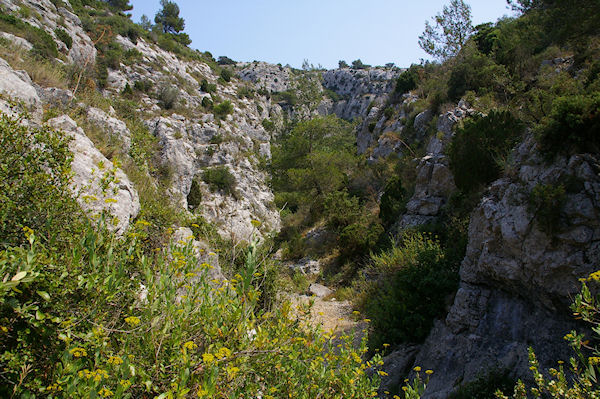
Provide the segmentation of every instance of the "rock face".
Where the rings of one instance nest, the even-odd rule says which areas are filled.
[[[430,335],[416,357],[415,364],[434,370],[424,398],[445,398],[456,385],[474,380],[480,373],[495,369],[507,369],[516,377],[529,377],[526,348],[533,347],[543,367],[555,366],[557,359],[567,360],[572,353],[561,338],[576,326],[568,309],[571,298],[581,288],[578,280],[596,269],[600,246],[600,225],[598,217],[600,209],[600,160],[588,154],[559,158],[548,166],[538,153],[535,141],[530,136],[513,153],[509,176],[495,181],[471,216],[467,252],[460,269],[461,283],[453,304],[445,320],[436,323]],[[560,210],[561,222],[554,233],[548,233],[529,203],[530,194],[537,185],[558,185],[562,182],[567,188],[564,204]]]
[[[327,71],[323,73],[323,87],[334,92],[343,98],[334,104],[333,111],[337,116],[348,120],[352,120],[357,117],[366,117],[368,108],[371,103],[381,105],[392,91],[395,84],[395,80],[402,70],[385,68],[352,69],[348,68],[341,68]]]
[[[41,100],[37,93],[29,76],[25,71],[14,71],[6,61],[0,58],[0,91],[5,97],[15,99],[18,101],[22,101],[26,107],[32,114],[34,120],[41,120]]]
[[[265,89],[270,92],[282,92],[289,89],[291,80],[289,68],[262,62],[254,62],[250,63],[239,63],[238,65],[241,69],[238,73],[238,75],[242,80],[252,82],[257,89]]]
[[[58,46],[59,51],[64,54],[70,62],[74,62],[82,66],[86,64],[93,65],[97,52],[93,42],[85,32],[82,26],[81,20],[77,17],[68,1],[62,2],[63,6],[57,8],[50,0],[0,0],[0,4],[16,14],[22,6],[26,7],[32,11],[30,16],[24,17],[20,14],[20,18],[26,22],[45,31],[54,38]],[[63,29],[74,40],[70,49],[61,41],[57,37],[55,31],[58,28]]]
[[[427,155],[420,160],[417,169],[417,176],[415,184],[415,191],[412,197],[407,204],[407,211],[400,221],[399,228],[402,229],[409,227],[428,223],[434,220],[439,214],[449,195],[456,190],[454,179],[449,167],[447,158],[443,155],[439,154],[437,155]]]
[[[123,234],[129,225],[130,220],[136,217],[140,209],[139,197],[131,182],[121,169],[117,168],[97,150],[92,142],[70,117],[64,115],[48,121],[48,125],[56,129],[63,131],[74,139],[68,144],[74,155],[71,167],[73,174],[73,190],[78,196],[78,201],[83,209],[90,215],[94,217],[104,211],[109,212],[113,217],[107,224],[108,228],[119,234]],[[102,179],[109,182],[103,185]]]
[[[475,113],[465,102],[461,101],[456,108],[438,116],[437,125],[437,134],[430,138],[427,147],[427,154],[419,160],[417,168],[417,175],[414,194],[407,204],[407,211],[402,217],[396,227],[401,230],[410,227],[430,223],[436,219],[451,194],[456,191],[454,179],[449,166],[449,160],[443,153],[453,136],[453,126],[462,119]],[[415,120],[415,130],[421,130],[423,134],[426,129],[425,123],[433,118],[430,111],[425,111],[418,114]]]
[[[131,134],[125,123],[120,120],[110,116],[100,109],[91,107],[87,110],[87,120],[92,123],[105,132],[109,136],[115,137],[124,144],[124,152],[128,152],[131,146]]]

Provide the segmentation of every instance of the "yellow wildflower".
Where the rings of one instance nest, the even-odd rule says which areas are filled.
[[[433,370],[426,370],[426,372],[425,373],[429,375],[433,374],[434,373]]]
[[[136,326],[140,324],[140,320],[138,317],[134,316],[130,316],[126,318],[125,317],[125,322],[129,324],[131,326]]]
[[[212,363],[215,359],[214,355],[213,355],[209,353],[204,353],[202,356],[203,362],[208,364]]]
[[[76,358],[85,357],[87,356],[87,351],[83,348],[77,347],[72,349],[68,352]]]
[[[418,372],[421,371],[421,367],[420,366],[416,366],[415,368],[414,366],[414,370]]]
[[[132,384],[130,380],[125,380],[121,379],[119,383],[122,386],[124,390],[128,389],[131,385]]]
[[[105,398],[110,397],[114,395],[114,393],[108,389],[103,387],[98,393],[101,397]]]
[[[183,348],[188,350],[192,350],[196,348],[198,346],[192,341],[188,341],[183,344]]]
[[[121,358],[117,356],[110,356],[108,360],[108,362],[109,364],[117,366],[117,365],[121,365],[123,362],[122,358]]]

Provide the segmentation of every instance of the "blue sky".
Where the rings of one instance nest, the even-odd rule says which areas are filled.
[[[185,30],[193,41],[191,47],[210,52],[216,57],[225,55],[237,61],[250,61],[257,60],[291,65],[299,68],[305,58],[315,65],[320,64],[328,68],[336,68],[339,60],[353,61],[360,58],[365,64],[378,65],[393,62],[399,66],[407,66],[428,56],[418,47],[418,37],[423,30],[425,21],[439,12],[450,0],[233,0],[210,1],[191,0],[176,0],[186,24]],[[495,21],[504,15],[512,15],[505,0],[470,0],[474,24]],[[137,23],[143,13],[152,19],[161,6],[159,0],[131,0],[133,19]]]

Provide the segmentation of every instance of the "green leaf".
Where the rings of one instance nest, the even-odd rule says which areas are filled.
[[[12,281],[19,281],[23,279],[27,275],[27,271],[20,271],[22,272],[18,272],[11,280]]]
[[[48,301],[50,300],[50,296],[47,292],[43,291],[36,291],[44,300]]]

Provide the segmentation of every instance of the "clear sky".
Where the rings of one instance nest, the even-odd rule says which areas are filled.
[[[450,0],[210,0],[175,0],[181,10],[180,14],[185,20],[185,30],[193,41],[191,47],[210,52],[216,57],[225,55],[237,61],[250,61],[257,60],[291,65],[299,68],[305,58],[315,65],[320,64],[327,68],[336,68],[339,60],[353,61],[360,58],[365,64],[380,65],[393,62],[401,68],[428,58],[418,45],[418,37],[423,31],[425,22],[440,11]],[[484,22],[493,22],[504,15],[512,15],[505,0],[466,0],[471,6],[474,25]],[[146,14],[152,21],[160,6],[159,0],[131,0],[133,20],[138,23],[142,14]]]

